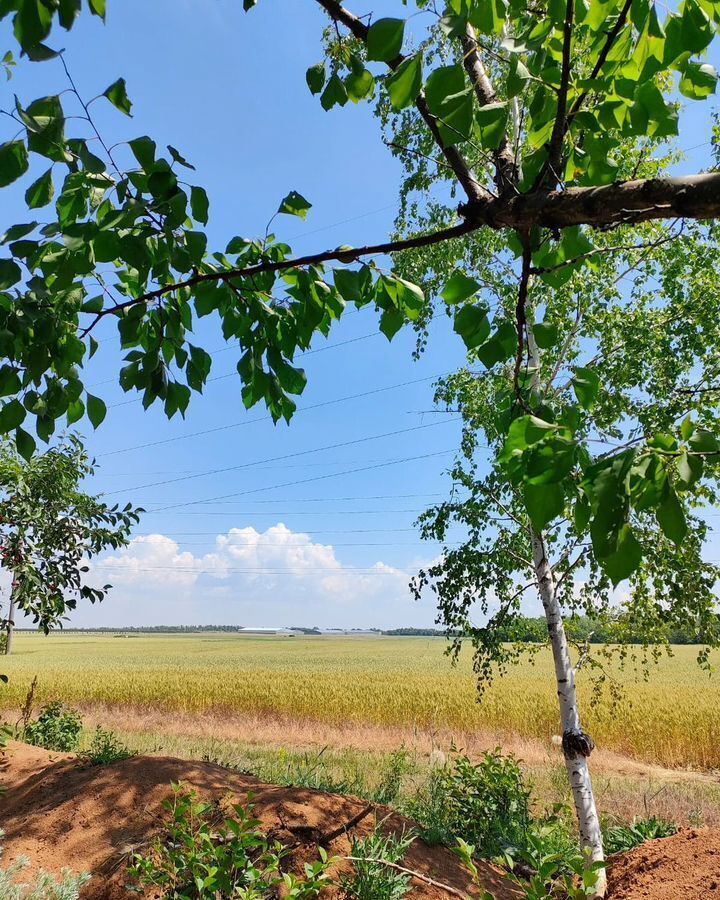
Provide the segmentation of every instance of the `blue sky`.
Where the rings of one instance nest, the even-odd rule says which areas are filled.
[[[432,321],[428,351],[413,362],[414,334],[402,332],[391,344],[379,333],[372,309],[349,313],[327,340],[319,337],[301,361],[310,379],[291,427],[272,424],[261,406],[245,412],[234,370],[238,355],[224,343],[216,322],[205,318],[198,328],[199,342],[213,354],[211,381],[203,397],[194,396],[186,419],[168,422],[160,410],[143,411],[139,401],[116,386],[120,359],[113,322],[102,323],[101,348],[87,375],[88,387],[108,402],[108,418],[96,433],[86,432],[87,446],[100,465],[91,489],[147,508],[131,549],[104,560],[97,574],[116,586],[102,606],[78,610],[71,623],[79,626],[175,623],[351,626],[431,625],[435,617],[431,598],[417,605],[406,590],[409,575],[438,548],[420,541],[411,524],[422,509],[448,492],[446,471],[458,444],[459,426],[451,416],[431,415],[433,379],[461,363],[462,353],[444,316]],[[85,15],[74,33],[54,40],[67,48],[67,62],[82,94],[92,98],[122,74],[134,105],[134,119],[126,119],[101,100],[92,109],[109,144],[148,133],[160,144],[175,145],[198,169],[188,177],[207,188],[211,203],[210,246],[221,250],[233,234],[259,235],[283,196],[296,189],[314,204],[307,222],[279,216],[275,230],[299,252],[383,240],[392,226],[400,177],[399,165],[383,145],[370,106],[351,106],[325,113],[305,85],[305,69],[320,59],[320,35],[325,21],[312,1],[262,0],[251,14],[243,15],[240,0],[113,0],[106,25]],[[64,77],[58,62],[23,67],[8,87],[26,101],[57,90]],[[688,146],[706,139],[706,127],[694,140],[704,109],[688,123]],[[377,15],[396,5],[375,2]]]

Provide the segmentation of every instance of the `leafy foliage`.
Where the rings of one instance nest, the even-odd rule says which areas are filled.
[[[248,805],[235,804],[227,812],[218,805],[199,801],[194,791],[188,791],[180,785],[173,785],[173,797],[163,804],[169,816],[166,834],[158,839],[148,854],[135,853],[129,872],[131,878],[142,887],[160,888],[168,898],[213,899],[219,895],[228,896],[242,895],[247,900],[261,900],[275,895],[281,885],[287,897],[296,900],[313,900],[331,881],[327,870],[332,862],[321,847],[318,862],[305,864],[305,873],[302,879],[281,871],[281,862],[288,852],[277,842],[271,844],[259,829],[260,822],[252,816],[252,798],[248,797]]]
[[[604,844],[607,852],[611,854],[625,852],[649,840],[671,836],[678,832],[677,824],[652,816],[644,819],[639,818],[628,824],[617,824],[604,829]]]
[[[111,585],[96,587],[86,584],[87,561],[109,546],[116,549],[126,544],[132,527],[139,519],[139,511],[129,506],[108,505],[81,490],[81,481],[93,472],[94,468],[78,439],[72,436],[62,444],[25,462],[8,443],[0,446],[0,553],[2,565],[12,573],[12,598],[18,609],[31,617],[44,632],[61,623],[65,611],[75,609],[79,598],[99,603],[105,596]]]
[[[28,722],[23,731],[22,738],[25,742],[51,750],[62,752],[71,752],[78,749],[82,728],[82,718],[76,711],[65,708],[61,701],[53,701],[43,706],[37,718]]]

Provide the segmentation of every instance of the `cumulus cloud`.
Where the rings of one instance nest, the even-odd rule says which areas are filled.
[[[114,588],[101,606],[80,608],[72,617],[72,624],[81,626],[139,624],[236,624],[259,626],[319,625],[323,627],[390,627],[400,625],[432,625],[435,616],[431,598],[418,605],[412,598],[407,585],[416,568],[401,569],[380,561],[355,567],[340,560],[333,545],[314,542],[308,534],[293,531],[281,522],[260,533],[252,527],[236,528],[217,536],[212,547],[200,555],[181,547],[174,539],[159,533],[136,538],[126,548],[98,560],[92,567],[93,578],[110,582]]]

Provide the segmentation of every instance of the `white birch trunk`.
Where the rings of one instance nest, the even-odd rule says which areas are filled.
[[[592,862],[604,860],[604,855],[601,830],[589,771],[588,758],[594,747],[592,740],[582,729],[577,700],[574,669],[570,655],[560,607],[557,598],[553,573],[547,558],[542,534],[532,532],[533,559],[538,588],[545,614],[553,655],[562,728],[562,746],[577,817],[582,846],[588,850]],[[606,890],[606,873],[602,868],[598,873],[598,880],[595,897],[604,897]]]
[[[10,655],[12,647],[13,637],[15,622],[15,616],[16,606],[14,597],[11,593],[8,615],[6,636],[5,655]]]

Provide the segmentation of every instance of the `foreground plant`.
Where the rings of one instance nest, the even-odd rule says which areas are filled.
[[[26,202],[30,210],[54,207],[42,220],[9,225],[4,240],[10,253],[0,267],[0,349],[7,361],[0,369],[0,432],[14,435],[20,452],[29,457],[34,447],[29,421],[46,441],[60,420],[103,422],[106,404],[85,389],[82,368],[98,347],[92,332],[103,319],[115,319],[126,356],[119,383],[142,394],[145,407],[159,400],[169,416],[182,412],[209,377],[211,357],[187,338],[195,317],[218,313],[224,338],[238,340],[244,403],[265,402],[274,418],[290,418],[306,380],[293,357],[340,317],[346,304],[376,305],[382,332],[391,338],[406,322],[427,323],[432,306],[419,284],[448,308],[473,364],[482,372],[476,403],[465,403],[468,448],[480,430],[491,449],[490,474],[479,479],[459,468],[456,478],[470,496],[466,508],[444,507],[432,528],[440,537],[456,512],[470,532],[465,548],[428,576],[440,584],[441,621],[476,637],[480,675],[509,660],[492,630],[517,608],[524,577],[536,588],[545,610],[556,671],[564,751],[583,842],[596,862],[602,859],[602,839],[587,761],[594,743],[583,727],[562,615],[573,594],[571,572],[592,575],[585,600],[598,588],[600,606],[611,603],[611,586],[635,578],[629,616],[652,628],[667,617],[695,619],[705,635],[716,571],[701,562],[702,524],[688,528],[688,508],[712,497],[720,447],[715,414],[719,305],[711,274],[717,245],[713,225],[681,225],[716,219],[720,211],[720,173],[664,178],[667,143],[679,133],[677,99],[704,100],[716,90],[717,72],[704,58],[716,37],[720,7],[714,0],[683,0],[674,12],[649,0],[563,0],[530,4],[449,0],[442,9],[421,0],[412,24],[430,23],[413,46],[404,18],[362,19],[335,0],[315,0],[331,19],[323,59],[307,71],[307,84],[326,110],[379,96],[379,113],[407,170],[396,239],[358,248],[339,247],[298,258],[269,232],[257,240],[231,236],[224,251],[208,253],[208,201],[202,187],[183,185],[177,171],[193,167],[174,146],[162,152],[149,136],[133,137],[123,149],[108,148],[66,67],[63,92],[10,106],[8,140],[0,146],[0,187],[27,176]],[[54,60],[53,27],[71,29],[82,8],[81,0],[8,0],[0,10],[30,60]],[[129,115],[132,103],[121,77],[97,96]],[[305,217],[311,203],[293,190],[277,206],[278,213]],[[476,603],[487,616],[496,602],[489,628],[473,628],[469,609]],[[365,259],[419,249],[394,259],[390,272]],[[443,182],[446,203],[427,199],[433,181]],[[644,279],[660,275],[661,287],[635,294]],[[87,0],[90,13],[105,17],[106,0]],[[518,526],[494,536],[499,517]],[[30,171],[30,153],[39,158],[45,171]]]
[[[22,856],[7,868],[0,869],[0,896],[5,900],[79,900],[80,891],[90,880],[90,876],[86,873],[75,875],[67,869],[63,870],[60,881],[43,871],[28,882],[23,874],[29,865],[29,860]],[[0,843],[4,834],[0,829]],[[0,858],[4,852],[0,845]]]
[[[52,701],[42,707],[37,719],[27,721],[21,733],[22,740],[30,744],[50,750],[61,752],[72,752],[78,749],[82,728],[82,719],[79,713],[70,709],[66,709],[61,701]]]
[[[249,795],[247,805],[235,804],[226,812],[218,804],[199,801],[195,792],[175,783],[172,797],[163,804],[169,818],[163,834],[157,838],[148,853],[134,853],[128,873],[138,886],[160,888],[163,897],[179,900],[214,900],[218,897],[242,897],[246,900],[260,900],[275,896],[281,886],[292,900],[313,900],[332,882],[328,871],[333,862],[320,847],[320,860],[305,865],[303,878],[281,871],[281,863],[289,852],[278,842],[271,843],[259,828],[260,823],[252,814],[252,799]]]

